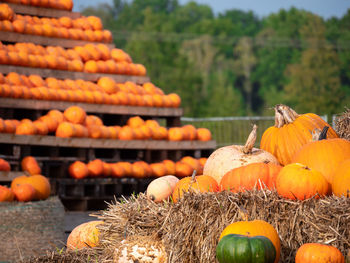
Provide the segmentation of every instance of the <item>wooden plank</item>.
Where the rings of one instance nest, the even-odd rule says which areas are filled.
[[[79,40],[67,39],[63,38],[45,37],[47,36],[33,35],[23,34],[15,32],[7,32],[3,34],[0,34],[0,41],[10,42],[14,43],[23,42],[28,42],[44,46],[60,46],[64,48],[72,48],[76,46],[83,46],[90,43],[95,44],[102,43],[106,45],[111,49],[115,47],[115,45],[111,43],[99,42],[95,42]]]
[[[119,83],[123,83],[127,81],[136,82],[134,83],[142,84],[150,81],[150,78],[147,76],[136,76],[126,75],[110,74],[96,73],[76,72],[60,70],[49,69],[26,67],[21,66],[5,65],[0,65],[0,73],[7,74],[11,72],[16,72],[19,74],[27,75],[34,74],[40,75],[40,76],[45,78],[50,77],[54,77],[58,79],[82,79],[88,81],[92,81],[96,82],[100,78],[104,76],[109,77],[113,79]]]
[[[51,8],[39,7],[28,5],[12,4],[14,3],[7,3],[13,10],[16,14],[30,15],[42,17],[51,17],[58,18],[64,16],[66,16],[74,19],[77,18],[81,17],[81,13],[77,12],[67,11],[69,10],[63,10]]]
[[[178,141],[156,140],[132,140],[128,141],[107,139],[76,138],[63,138],[52,136],[26,135],[19,135],[2,133],[0,136],[0,143],[9,143],[23,145],[36,145],[52,147],[61,147],[84,148],[117,149],[136,149],[165,150],[189,150],[212,149],[216,148],[216,141]]]
[[[41,110],[49,110],[53,109],[62,110],[62,111],[69,107],[74,105],[79,106],[89,113],[113,114],[120,115],[137,115],[141,116],[170,117],[181,117],[183,113],[183,108],[172,108],[150,107],[126,106],[122,105],[94,104],[73,102],[59,101],[32,100],[21,99],[5,98],[0,98],[0,108],[22,109]]]
[[[15,178],[19,176],[21,176],[25,173],[21,172],[17,172],[11,171],[8,172],[0,171],[0,182],[10,182]]]

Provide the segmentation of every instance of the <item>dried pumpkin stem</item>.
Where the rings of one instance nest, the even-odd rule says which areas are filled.
[[[246,142],[243,148],[243,152],[244,154],[248,154],[251,153],[255,143],[257,136],[257,128],[258,128],[256,124],[254,124],[251,133],[250,133]]]
[[[276,107],[275,110],[275,127],[281,128],[284,124],[285,124],[284,119],[282,115],[277,109]]]
[[[312,141],[315,141],[327,139],[327,133],[329,128],[330,127],[326,126],[321,130],[317,128],[315,128],[312,132]]]
[[[300,116],[294,111],[294,110],[287,106],[282,104],[277,104],[275,107],[275,112],[279,112],[282,117],[284,121],[282,126],[275,126],[279,128],[283,126],[284,124],[288,124],[294,122],[295,119]],[[276,118],[279,116],[276,116],[275,119],[275,124],[276,122]],[[280,122],[277,124],[279,125],[282,123]]]

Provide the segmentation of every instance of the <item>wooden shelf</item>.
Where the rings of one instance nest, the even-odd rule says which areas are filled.
[[[138,150],[136,149],[159,150],[191,150],[212,149],[216,148],[216,141],[179,141],[157,140],[122,140],[102,139],[80,138],[62,138],[54,136],[25,135],[20,135],[1,133],[0,136],[0,143],[18,145],[31,145],[53,147],[87,148],[100,149],[131,149]]]
[[[76,102],[56,101],[34,100],[19,99],[7,98],[0,98],[0,108],[22,109],[41,110],[47,110],[56,109],[62,111],[69,107],[74,105],[79,106],[89,113],[111,114],[120,115],[132,115],[162,117],[181,117],[183,113],[183,108],[167,108],[128,106],[118,105],[98,104],[80,103]]]
[[[102,43],[106,45],[111,49],[115,47],[116,46],[112,43],[100,42],[93,42],[89,41],[77,40],[61,38],[48,37],[44,36],[36,35],[23,34],[15,32],[1,32],[0,30],[0,41],[15,43],[28,42],[44,46],[60,46],[64,48],[72,48],[76,46],[83,46],[86,44],[95,44]]]
[[[58,17],[66,16],[74,19],[77,18],[81,17],[81,13],[64,10],[49,8],[39,7],[28,5],[12,4],[14,3],[7,3],[13,10],[16,14],[29,15],[37,16],[42,17],[47,17],[60,18]]]
[[[18,172],[10,171],[8,172],[0,171],[0,182],[10,182],[15,178],[19,176],[21,176],[25,174],[22,172]]]
[[[44,78],[50,77],[54,77],[58,79],[83,79],[83,80],[96,82],[100,78],[104,76],[109,77],[113,79],[119,83],[123,83],[127,81],[131,81],[140,84],[142,84],[150,81],[150,78],[146,76],[138,76],[126,75],[110,74],[96,73],[76,72],[60,70],[37,68],[19,66],[7,65],[0,65],[0,73],[7,74],[11,72],[16,72],[20,74],[26,75],[35,74],[39,75]]]

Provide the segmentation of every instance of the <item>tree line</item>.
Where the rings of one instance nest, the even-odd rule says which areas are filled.
[[[341,113],[350,102],[350,8],[342,18],[331,18],[327,20],[313,13],[295,8],[283,9],[266,17],[260,18],[251,11],[232,9],[215,15],[210,6],[193,2],[181,5],[177,0],[113,0],[113,4],[101,4],[95,7],[88,7],[81,12],[85,15],[98,15],[102,20],[105,28],[111,30],[116,47],[120,48],[129,53],[134,62],[144,64],[152,82],[167,93],[176,92],[181,96],[185,116],[197,117],[230,116],[274,115],[273,106],[280,103],[287,104],[300,113],[313,112],[321,115]]]

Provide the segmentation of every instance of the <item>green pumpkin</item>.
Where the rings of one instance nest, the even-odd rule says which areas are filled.
[[[271,241],[267,237],[261,236],[257,236],[251,237],[235,234],[228,234],[223,237],[219,242],[216,248],[216,256],[219,262],[220,263],[274,263],[276,255],[276,251]]]

